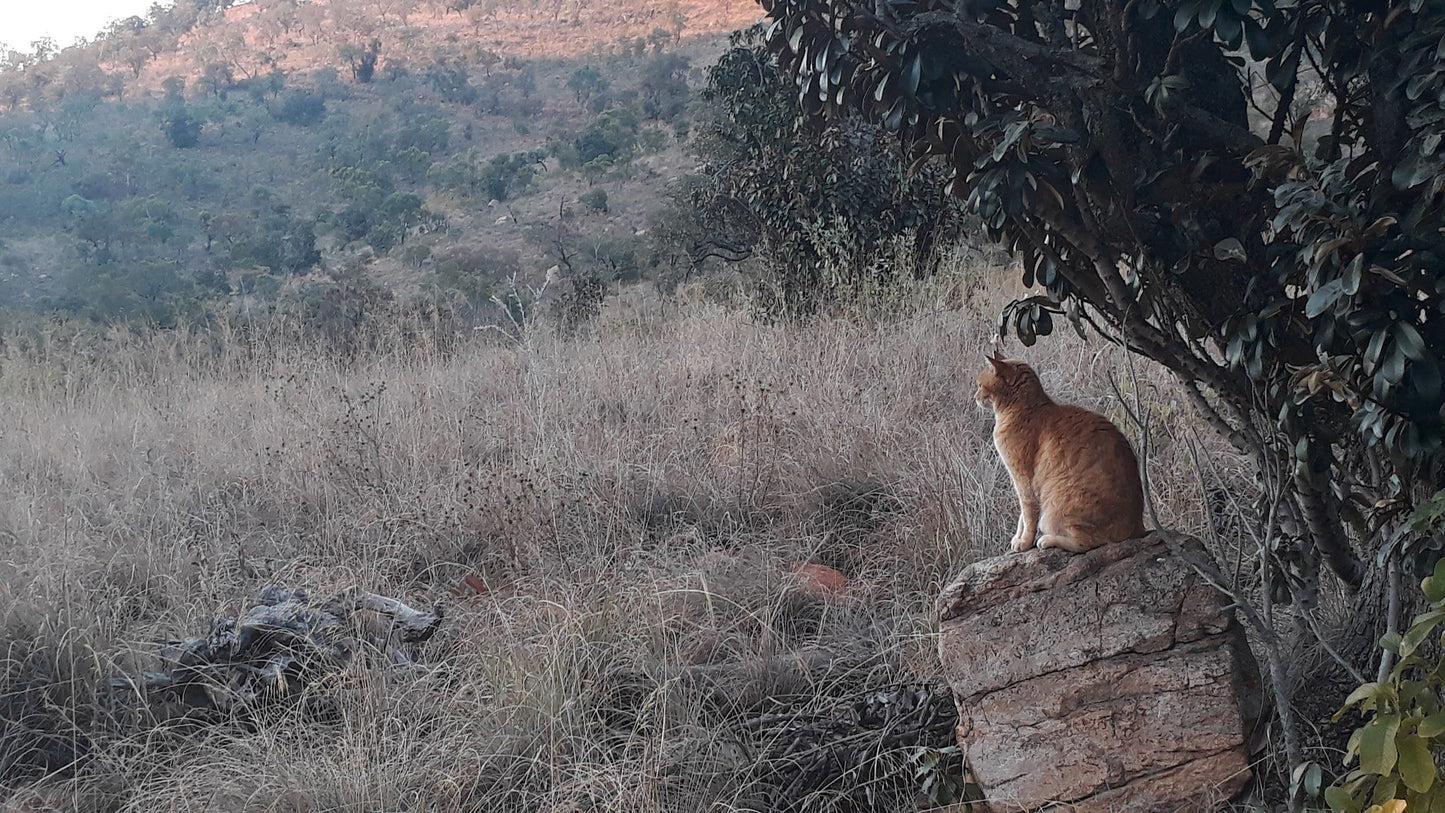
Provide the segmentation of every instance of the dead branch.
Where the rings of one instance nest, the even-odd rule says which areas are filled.
[[[236,617],[216,619],[206,635],[163,643],[152,655],[153,668],[110,679],[103,686],[116,711],[148,710],[163,717],[246,710],[293,698],[325,676],[341,671],[363,649],[383,654],[389,663],[402,664],[413,660],[400,644],[420,644],[436,633],[442,619],[438,613],[416,610],[396,599],[350,589],[320,602],[303,589],[268,587],[262,590],[255,603]],[[389,619],[389,624],[365,624],[361,610]]]

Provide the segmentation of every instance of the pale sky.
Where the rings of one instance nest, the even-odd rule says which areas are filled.
[[[71,45],[77,37],[92,37],[104,28],[110,21],[136,15],[143,16],[155,0],[0,0],[0,42],[16,50],[29,51],[30,42],[49,35],[61,47]],[[164,0],[164,5],[171,5],[170,0]]]

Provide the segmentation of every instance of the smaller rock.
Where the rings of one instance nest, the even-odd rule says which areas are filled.
[[[825,565],[804,562],[792,564],[789,569],[790,577],[802,591],[821,598],[834,598],[846,592],[850,582],[841,572]]]

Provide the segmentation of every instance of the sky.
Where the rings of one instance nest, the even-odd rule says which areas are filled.
[[[29,51],[31,42],[45,36],[52,37],[60,47],[71,45],[78,36],[92,37],[112,20],[137,15],[143,16],[154,0],[0,0],[0,42],[16,50]]]

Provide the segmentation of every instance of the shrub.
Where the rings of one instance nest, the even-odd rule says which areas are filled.
[[[1438,810],[1445,798],[1445,786],[1441,786],[1436,757],[1445,750],[1445,638],[1439,631],[1445,620],[1445,558],[1419,583],[1429,609],[1416,617],[1404,633],[1388,632],[1379,644],[1397,660],[1379,681],[1364,683],[1349,696],[1337,719],[1356,707],[1367,719],[1350,738],[1345,760],[1359,764],[1324,793],[1330,808],[1347,813],[1361,813],[1365,810]],[[1445,491],[1439,491],[1413,515],[1410,526],[1421,533],[1445,527]]]
[[[600,188],[594,188],[584,193],[580,196],[579,201],[583,206],[591,212],[605,214],[609,211],[607,192]]]
[[[634,114],[625,110],[612,110],[599,115],[582,130],[573,141],[577,164],[584,166],[600,158],[615,162],[624,162],[631,159],[637,141],[638,123]]]
[[[435,255],[435,285],[441,291],[459,293],[475,306],[481,305],[490,299],[497,283],[514,276],[520,270],[521,260],[520,254],[514,250],[488,246],[457,246]]]
[[[305,90],[293,90],[286,93],[279,107],[273,111],[273,115],[277,120],[297,126],[308,127],[318,123],[324,118],[326,110],[324,97],[317,93]]]
[[[162,131],[166,138],[172,146],[182,149],[194,147],[198,144],[202,127],[202,122],[191,115],[183,105],[178,107],[174,107],[162,113]]]
[[[935,248],[953,239],[963,228],[963,209],[942,189],[943,171],[923,164],[910,168],[888,132],[853,115],[825,123],[810,121],[799,104],[797,90],[760,44],[760,27],[733,36],[733,46],[710,68],[691,148],[704,165],[699,176],[686,179],[673,190],[675,214],[665,222],[664,241],[696,266],[714,257],[730,263],[756,258],[755,281],[762,311],[775,317],[807,315],[830,303],[849,298],[903,271],[919,278],[932,273],[941,255]],[[901,268],[892,255],[900,243],[911,248],[910,262]]]

